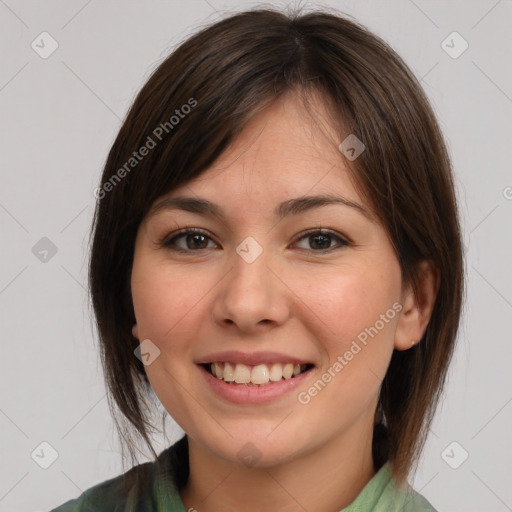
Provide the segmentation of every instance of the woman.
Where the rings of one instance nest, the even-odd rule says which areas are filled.
[[[85,510],[182,510],[433,511],[433,506],[406,483],[418,460],[444,381],[454,347],[461,307],[463,272],[461,241],[450,162],[440,130],[425,95],[409,69],[387,44],[353,21],[325,12],[286,15],[270,9],[242,12],[209,26],[180,45],[155,71],[136,98],[110,152],[98,190],[90,265],[90,286],[102,349],[102,359],[113,411],[119,410],[118,426],[133,459],[139,437],[151,448],[156,459],[96,486],[58,508],[57,512]],[[187,435],[158,456],[151,447],[148,397],[152,391]]]

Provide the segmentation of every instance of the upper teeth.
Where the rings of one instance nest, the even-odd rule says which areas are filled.
[[[211,370],[213,375],[226,382],[233,382],[243,384],[254,384],[263,385],[269,383],[269,381],[276,382],[285,379],[289,379],[293,376],[297,375],[306,368],[306,365],[295,364],[291,363],[284,364],[276,363],[270,365],[264,364],[260,364],[252,367],[244,364],[239,363],[235,364],[227,362],[223,363],[216,362],[211,364]]]

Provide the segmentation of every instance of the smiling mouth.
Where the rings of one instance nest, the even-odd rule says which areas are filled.
[[[264,386],[284,380],[288,380],[306,372],[313,368],[314,364],[300,364],[286,363],[260,364],[253,366],[246,365],[241,363],[219,362],[200,364],[208,372],[219,380],[235,385],[239,384],[249,386]]]

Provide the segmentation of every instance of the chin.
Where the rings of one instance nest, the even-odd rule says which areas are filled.
[[[284,435],[279,436],[272,434],[270,439],[265,428],[265,433],[260,435],[248,435],[246,430],[237,434],[237,432],[232,432],[233,438],[226,434],[221,439],[217,438],[213,439],[205,439],[201,442],[213,455],[230,463],[244,466],[250,468],[269,468],[289,462],[295,458],[300,450],[297,447],[295,436],[288,433],[283,433]]]

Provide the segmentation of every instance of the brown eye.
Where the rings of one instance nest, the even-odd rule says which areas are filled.
[[[327,252],[341,247],[350,245],[349,242],[340,236],[329,230],[315,230],[307,233],[300,237],[299,240],[305,240],[310,247],[304,247],[304,249],[312,252]],[[333,241],[338,243],[334,247],[331,245]]]
[[[163,241],[161,245],[169,249],[184,252],[195,252],[212,248],[218,247],[206,231],[188,228],[182,230]],[[348,241],[332,230],[315,229],[303,234],[298,241],[305,240],[309,247],[298,247],[307,251],[316,253],[329,252],[351,244]],[[209,245],[210,241],[214,246]]]
[[[197,229],[186,229],[166,240],[161,244],[165,247],[181,251],[193,251],[208,249],[208,241],[212,240],[204,231]]]

